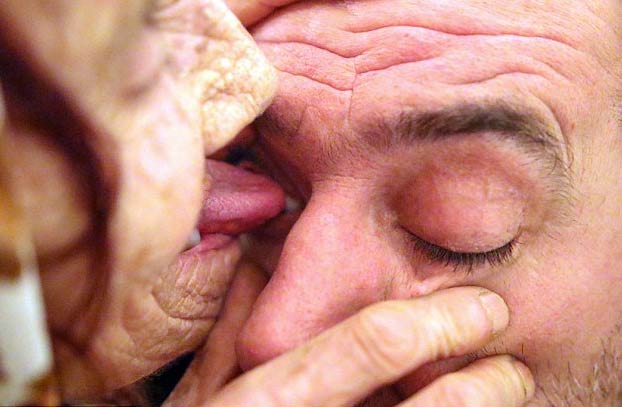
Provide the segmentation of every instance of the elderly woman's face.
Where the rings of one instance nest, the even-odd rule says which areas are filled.
[[[266,107],[275,89],[275,74],[242,26],[220,1],[192,0],[155,3],[142,1],[84,2],[63,1],[45,2],[8,1],[0,3],[0,80],[6,113],[2,136],[12,144],[11,167],[17,185],[24,194],[40,266],[60,382],[66,399],[85,397],[126,385],[154,371],[176,357],[199,346],[212,326],[240,254],[236,236],[279,212],[284,199],[281,190],[267,179],[209,160],[206,168],[205,158],[228,142]],[[192,248],[177,257],[198,224]]]
[[[535,2],[529,1],[368,1],[306,2],[291,6],[258,26],[252,34],[280,72],[280,88],[274,103],[258,123],[261,148],[275,176],[305,205],[290,231],[285,216],[265,229],[257,241],[264,254],[271,240],[278,242],[279,228],[289,232],[271,278],[241,336],[238,348],[242,366],[251,367],[289,349],[371,303],[388,299],[411,298],[456,285],[481,285],[502,294],[512,310],[510,329],[476,357],[491,353],[511,353],[523,358],[535,373],[540,389],[536,405],[575,405],[581,398],[588,406],[621,400],[622,342],[622,243],[621,122],[619,106],[622,45],[622,3],[616,0]],[[462,366],[473,358],[461,358],[424,368],[402,384],[401,391],[408,393],[442,372]]]

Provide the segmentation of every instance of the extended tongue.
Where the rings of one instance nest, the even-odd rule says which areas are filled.
[[[218,233],[223,234],[236,235],[247,231],[258,226],[277,215],[285,208],[285,195],[282,189],[274,182],[262,175],[255,174],[223,162],[207,160],[208,171],[212,177],[212,185],[206,193],[206,198],[199,219],[198,228],[202,235]]]

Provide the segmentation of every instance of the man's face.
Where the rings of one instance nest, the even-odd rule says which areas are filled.
[[[255,28],[254,37],[280,72],[280,89],[274,103],[259,122],[261,151],[270,159],[273,173],[305,206],[287,236],[271,280],[240,337],[238,349],[242,365],[247,368],[267,360],[327,328],[374,301],[418,297],[449,286],[479,285],[503,295],[511,310],[511,327],[479,354],[427,366],[402,382],[398,389],[406,395],[444,371],[453,370],[484,354],[511,353],[523,359],[534,370],[540,389],[533,405],[608,405],[621,398],[622,344],[622,240],[622,187],[617,170],[622,162],[621,122],[619,106],[622,45],[622,3],[616,0],[536,2],[532,1],[382,1],[306,2],[289,7]],[[262,233],[262,246],[277,240],[277,223]]]

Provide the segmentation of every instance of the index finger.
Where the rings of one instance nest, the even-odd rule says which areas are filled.
[[[211,401],[211,406],[250,405],[263,407],[274,406],[284,406],[351,405],[383,385],[393,382],[410,371],[432,361],[476,351],[508,324],[508,310],[502,299],[489,291],[473,287],[461,287],[446,290],[413,300],[385,302],[373,305],[315,338],[306,344],[242,376],[228,386]]]
[[[296,2],[296,0],[226,0],[227,5],[244,25],[244,26],[249,27],[267,16],[280,7],[282,7]]]

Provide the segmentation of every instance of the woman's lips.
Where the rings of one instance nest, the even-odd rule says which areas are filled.
[[[182,287],[181,299],[169,293],[171,299],[159,300],[174,304],[182,300],[184,304],[191,304],[184,308],[184,317],[205,320],[216,318],[222,305],[222,299],[228,288],[241,254],[241,249],[237,235],[244,233],[279,214],[285,207],[284,193],[278,185],[264,176],[251,173],[222,162],[208,161],[208,169],[212,178],[212,186],[206,193],[204,206],[200,213],[198,224],[199,236],[194,235],[192,247],[184,251],[179,255],[166,274],[172,281],[169,286],[177,286]]]

